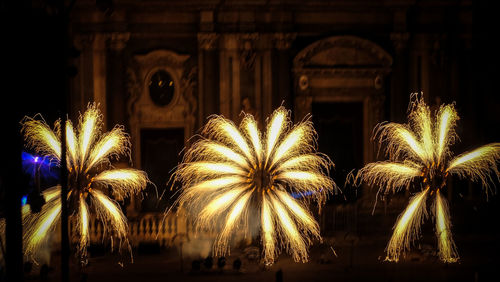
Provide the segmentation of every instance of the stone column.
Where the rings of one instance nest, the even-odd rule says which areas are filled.
[[[92,48],[92,56],[93,90],[92,102],[96,102],[100,105],[100,109],[102,113],[103,118],[103,124],[107,125],[108,114],[107,113],[106,89],[107,78],[106,71],[107,59],[106,61],[107,46],[106,46],[108,35],[103,33],[96,33]]]
[[[219,79],[218,56],[217,51],[219,34],[211,32],[198,33],[198,99],[199,103],[198,114],[198,121],[197,128],[203,125],[207,116],[219,113],[219,85],[218,81]]]
[[[391,33],[390,37],[394,47],[393,67],[391,84],[390,107],[390,120],[401,122],[405,120],[405,115],[409,100],[410,91],[409,86],[409,79],[408,75],[409,61],[408,42],[409,34],[405,32],[397,32]]]
[[[219,73],[220,101],[219,99],[220,111],[221,114],[231,119],[236,120],[240,109],[239,103],[240,87],[240,58],[238,34],[225,34],[221,36],[221,49],[219,53],[220,66]]]
[[[291,86],[291,73],[290,54],[289,50],[296,37],[296,33],[275,33],[273,37],[273,41],[276,54],[273,67],[273,72],[276,76],[276,85],[274,88],[276,91],[273,96],[272,107],[274,109],[281,105],[284,101],[284,105],[290,108],[294,104]]]
[[[260,92],[258,88],[259,84],[259,76],[260,72],[259,67],[259,54],[257,48],[261,40],[260,35],[256,33],[244,33],[238,35],[239,71],[239,93],[234,92],[233,107],[233,112],[235,115],[236,121],[240,121],[243,116],[240,116],[241,110],[243,110],[248,113],[254,115],[257,120],[261,120],[261,112],[258,107],[261,102]],[[246,97],[249,103],[243,102]]]
[[[118,32],[109,34],[108,44],[109,48],[108,53],[107,75],[108,79],[106,100],[108,117],[108,129],[113,128],[115,124],[119,124],[123,125],[127,124],[126,111],[127,90],[125,85],[126,77],[123,52],[122,51],[125,47],[130,37],[130,33],[121,33]]]
[[[95,38],[94,34],[79,34],[74,37],[74,45],[80,52],[80,56],[76,59],[75,63],[78,70],[77,75],[72,81],[72,92],[70,113],[69,114],[72,120],[77,120],[79,112],[84,112],[88,103],[93,101],[93,65],[92,59],[93,51],[92,47]]]
[[[128,133],[130,129],[126,114],[127,93],[126,84],[126,74],[124,60],[122,52],[130,38],[130,33],[126,32],[114,32],[105,34],[106,48],[106,76],[105,85],[106,93],[105,98],[106,104],[107,122],[106,126],[110,131],[116,124],[125,125]],[[126,210],[128,216],[134,216],[138,214],[137,203],[141,200],[136,196],[131,196],[122,204],[122,208]],[[126,157],[122,157],[119,163],[113,164],[118,168],[125,168],[131,165]],[[101,105],[101,110],[105,106]]]

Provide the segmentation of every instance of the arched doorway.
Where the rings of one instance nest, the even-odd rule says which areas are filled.
[[[383,116],[386,87],[386,76],[391,72],[392,57],[378,45],[370,41],[354,36],[334,36],[317,41],[300,51],[294,59],[293,66],[295,101],[295,120],[300,120],[308,113],[313,114],[313,121],[319,136],[318,145],[320,151],[327,154],[335,162],[336,166],[332,176],[339,186],[343,186],[347,175],[353,169],[358,169],[375,158],[375,152],[371,137],[374,126],[381,121]],[[325,213],[333,212],[333,216],[321,216],[322,226],[332,227],[333,231],[340,230],[352,232],[352,226],[356,226],[355,216],[357,212],[356,208],[339,211],[339,204],[333,209],[325,209]],[[363,206],[372,201],[365,197],[366,201],[357,201],[363,195],[347,186],[343,194],[349,200],[356,201]],[[341,203],[345,203],[344,197],[337,197]],[[342,215],[336,214],[342,211]]]

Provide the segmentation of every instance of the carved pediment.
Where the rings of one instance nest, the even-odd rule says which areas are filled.
[[[348,68],[352,67],[377,68],[384,68],[392,66],[392,60],[391,56],[376,44],[370,41],[353,36],[335,36],[318,41],[310,45],[300,52],[294,60],[294,68]]]
[[[179,68],[182,69],[185,63],[189,57],[189,55],[181,55],[169,50],[156,50],[144,55],[137,55],[133,58],[142,66],[147,69],[157,66],[168,66],[175,69]]]
[[[353,36],[336,36],[320,40],[313,43],[298,53],[294,60],[295,106],[295,119],[299,121],[312,112],[314,103],[363,103],[363,159],[366,163],[373,160],[374,154],[370,141],[371,131],[375,124],[379,122],[383,115],[385,94],[384,77],[391,72],[392,57],[378,45],[370,41]]]

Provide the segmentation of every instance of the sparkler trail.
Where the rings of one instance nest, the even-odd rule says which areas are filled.
[[[429,189],[424,190],[424,191],[417,193],[414,197],[410,199],[410,202],[403,213],[399,217],[394,227],[394,231],[387,247],[388,257],[387,259],[391,261],[398,261],[399,259],[400,253],[410,249],[410,245],[412,241],[420,236],[420,227],[426,215],[426,207],[425,203],[428,195]]]
[[[109,198],[106,194],[99,190],[107,191],[109,186],[115,199],[120,200],[140,192],[145,187],[149,180],[145,172],[133,169],[114,169],[111,165],[111,160],[130,153],[130,141],[122,126],[116,126],[108,133],[101,133],[102,118],[96,104],[91,104],[83,115],[79,117],[78,133],[75,132],[72,122],[68,120],[64,127],[67,138],[67,162],[69,173],[68,182],[68,200],[70,210],[69,214],[76,217],[76,228],[79,238],[78,250],[83,264],[86,264],[86,250],[89,243],[89,223],[92,212],[102,222],[106,233],[123,243],[127,243],[127,222],[118,204]],[[28,214],[23,218],[25,255],[28,259],[33,259],[42,244],[47,243],[48,236],[60,218],[61,209],[60,186],[56,186],[42,192],[46,202],[40,213]],[[56,122],[52,130],[44,120],[26,117],[22,122],[22,130],[27,147],[44,156],[60,162],[61,149],[60,138],[61,127],[60,120]]]
[[[60,186],[56,186],[46,190],[42,193],[46,201],[46,203],[40,212],[35,214],[28,214],[23,217],[23,245],[25,256],[28,258],[34,258],[41,246],[48,243],[48,233],[53,231],[60,218],[61,210],[60,190]]]
[[[396,223],[393,234],[387,246],[387,260],[397,262],[401,254],[408,250],[412,241],[418,238],[420,233],[420,226],[426,214],[426,199],[432,197],[434,201],[431,211],[436,221],[436,235],[438,239],[439,258],[446,263],[456,262],[459,257],[452,237],[449,210],[446,201],[442,196],[440,190],[445,188],[447,178],[452,174],[475,181],[480,181],[485,190],[489,192],[489,185],[500,177],[497,165],[500,160],[500,143],[492,143],[453,158],[449,148],[457,139],[455,127],[459,117],[453,104],[441,105],[433,120],[429,107],[424,102],[423,97],[414,93],[410,107],[410,112],[408,118],[409,124],[385,123],[378,124],[374,134],[380,145],[385,144],[385,152],[390,160],[371,163],[360,169],[354,178],[354,184],[359,185],[363,182],[379,187],[379,193],[385,194],[394,193],[403,188],[409,189],[413,183],[419,183],[423,188],[411,199],[409,204]]]
[[[436,235],[438,239],[438,244],[439,256],[442,261],[451,263],[457,261],[459,257],[456,248],[455,244],[451,237],[451,223],[449,217],[449,212],[448,205],[445,199],[441,195],[439,191],[437,191],[436,194],[434,206],[434,213],[436,217]]]
[[[282,249],[286,249],[292,256],[294,260],[306,262],[308,258],[307,249],[314,239],[320,239],[319,226],[308,209],[308,203],[316,202],[321,205],[336,186],[328,176],[329,169],[333,164],[327,156],[316,152],[316,133],[309,118],[293,127],[288,111],[280,106],[269,119],[265,133],[261,133],[253,116],[245,115],[239,127],[221,116],[213,116],[202,130],[203,138],[195,143],[186,151],[183,161],[178,167],[173,178],[182,184],[182,191],[178,201],[179,205],[186,208],[197,229],[215,231],[219,234],[214,244],[214,254],[223,255],[229,252],[230,240],[237,231],[245,230],[247,234],[251,233],[251,226],[258,225],[264,263],[271,264]],[[291,196],[292,194],[304,196],[298,200]]]

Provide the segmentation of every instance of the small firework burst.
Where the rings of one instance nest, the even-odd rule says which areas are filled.
[[[431,211],[435,218],[435,228],[438,241],[439,258],[445,262],[456,262],[459,258],[452,236],[448,204],[441,191],[445,186],[449,175],[457,175],[461,178],[468,178],[474,181],[480,181],[483,187],[488,189],[493,180],[492,173],[498,180],[499,174],[497,164],[500,159],[500,143],[492,143],[454,157],[449,148],[456,140],[455,126],[459,118],[453,104],[442,105],[435,114],[435,120],[432,119],[430,109],[424,102],[423,97],[415,94],[410,105],[409,124],[383,123],[376,128],[375,136],[377,136],[379,144],[386,144],[386,150],[389,160],[367,164],[356,174],[355,183],[359,185],[362,181],[379,188],[378,193],[386,194],[397,191],[402,188],[409,189],[412,183],[417,182],[421,183],[422,189],[411,198],[410,202],[395,224],[393,234],[387,246],[387,261],[398,261],[401,254],[408,250],[412,241],[420,236],[420,227],[427,214],[426,202],[429,197],[433,198]]]
[[[94,104],[89,106],[86,112],[80,116],[79,124],[76,133],[70,120],[66,121],[64,129],[66,134],[67,164],[69,173],[68,180],[68,202],[71,215],[76,218],[76,228],[79,238],[78,251],[84,263],[86,256],[86,250],[89,243],[89,225],[90,215],[92,211],[103,224],[105,234],[116,238],[123,243],[127,243],[127,221],[117,202],[108,197],[106,192],[110,187],[113,197],[117,200],[122,200],[126,197],[139,193],[145,187],[149,180],[145,172],[129,168],[121,169],[114,169],[111,165],[111,160],[122,155],[129,155],[130,147],[129,137],[122,126],[116,126],[109,132],[101,133],[102,119],[98,107]],[[28,214],[23,216],[23,233],[24,252],[27,259],[33,259],[41,246],[47,243],[50,233],[55,227],[60,218],[61,210],[61,188],[59,185],[42,191],[46,203],[39,213]],[[22,129],[27,147],[60,164],[61,150],[60,136],[61,132],[61,122],[57,121],[52,129],[44,120],[26,117],[22,122]]]
[[[314,239],[320,239],[320,233],[318,224],[308,209],[307,202],[312,201],[323,204],[327,196],[334,188],[335,184],[327,175],[329,169],[333,164],[327,156],[316,152],[316,133],[309,118],[293,127],[288,112],[280,106],[269,119],[265,133],[260,133],[253,115],[245,115],[239,127],[229,120],[219,116],[212,117],[202,131],[203,138],[195,143],[188,149],[182,162],[175,173],[175,179],[182,183],[182,192],[178,200],[180,205],[186,208],[197,229],[216,231],[218,235],[214,244],[215,255],[223,255],[229,251],[231,236],[244,229],[249,235],[253,226],[257,226],[262,246],[263,261],[267,264],[273,263],[275,256],[284,248],[290,253],[295,261],[308,261],[307,248]],[[293,198],[291,194],[302,195],[301,200]]]

